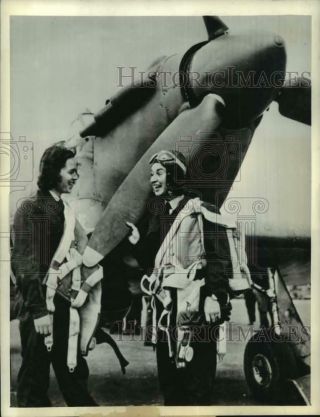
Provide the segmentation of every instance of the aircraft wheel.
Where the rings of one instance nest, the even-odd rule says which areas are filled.
[[[283,400],[281,393],[285,388],[287,379],[297,377],[298,373],[298,367],[296,357],[292,347],[289,342],[282,337],[277,337],[270,332],[265,330],[261,330],[250,339],[245,349],[244,358],[244,370],[247,383],[254,397],[263,402],[271,403],[275,401]]]

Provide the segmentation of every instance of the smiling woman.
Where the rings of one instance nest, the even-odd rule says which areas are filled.
[[[70,192],[78,176],[77,175],[75,159],[74,160],[75,154],[71,149],[67,149],[61,146],[54,145],[46,149],[40,161],[40,173],[38,179],[38,185],[39,189],[46,192],[54,188],[60,194],[63,192]]]
[[[79,278],[76,283],[77,274],[73,273],[81,264],[81,251],[87,242],[85,233],[74,217],[71,208],[60,198],[62,193],[70,193],[78,177],[74,155],[72,151],[60,146],[52,146],[46,150],[41,159],[38,184],[39,189],[35,197],[24,201],[15,214],[13,229],[12,271],[15,275],[21,303],[19,312],[22,360],[17,383],[17,402],[19,407],[45,407],[51,405],[48,395],[50,363],[52,363],[61,391],[67,404],[71,406],[97,405],[87,390],[86,383],[89,374],[87,364],[80,352],[77,324],[81,322],[77,312],[60,288],[68,287],[67,295],[75,292],[72,302],[77,300],[82,291]],[[94,329],[97,321],[93,315],[91,321]],[[94,285],[87,288],[86,297]]]
[[[151,172],[150,179],[152,186],[153,191],[156,196],[164,195],[167,191],[166,180],[167,175],[166,173],[166,169],[159,163],[154,163],[151,168]]]
[[[77,171],[77,166],[75,158],[71,158],[66,161],[66,165],[61,169],[60,174],[60,180],[57,184],[55,188],[55,189],[59,194],[66,193],[70,193],[72,190],[76,182],[79,177]]]
[[[185,158],[180,151],[173,150],[171,151],[160,151],[151,157],[149,163],[151,166],[151,173],[150,180],[154,194],[158,196],[168,197],[172,199],[173,196],[180,195],[183,193],[183,186],[185,182],[187,170]]]
[[[226,247],[223,258],[221,246],[226,246],[225,233],[220,229],[220,242],[224,242],[217,251],[208,235],[213,233],[213,225],[206,221],[199,208],[203,203],[198,198],[192,199],[183,187],[187,172],[187,166],[185,158],[180,152],[163,150],[151,157],[149,163],[152,167],[150,180],[153,191],[160,205],[164,202],[164,209],[159,215],[149,216],[147,230],[140,241],[140,233],[132,223],[126,222],[132,230],[129,240],[135,246],[134,253],[142,268],[152,272],[149,276],[143,275],[141,282],[141,287],[144,293],[145,306],[149,303],[152,310],[151,341],[156,346],[158,374],[165,405],[201,405],[210,404],[216,365],[216,342],[220,324],[229,319],[230,309],[228,280],[225,270],[228,264]],[[209,209],[216,213],[215,207],[209,205]],[[146,329],[146,323],[141,323],[142,327]],[[148,316],[144,310],[141,316]],[[151,332],[149,327],[146,332]],[[214,227],[219,228],[216,223]]]

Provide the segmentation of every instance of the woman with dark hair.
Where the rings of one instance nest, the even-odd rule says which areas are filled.
[[[217,214],[215,207],[202,202],[197,198],[191,198],[184,187],[187,176],[187,167],[185,159],[178,151],[163,151],[157,153],[150,159],[151,175],[150,180],[153,192],[158,201],[158,213],[150,217],[147,226],[139,231],[132,223],[127,223],[132,230],[128,240],[135,246],[136,256],[141,264],[150,274],[143,277],[141,284],[143,291],[150,296],[153,313],[152,330],[152,342],[156,345],[158,374],[165,405],[202,405],[212,403],[212,392],[216,363],[216,347],[219,325],[229,318],[231,307],[229,299],[228,273],[231,269],[227,236],[217,222],[214,224],[206,219],[205,213]],[[216,233],[219,235],[219,244],[211,235]]]
[[[55,188],[61,180],[60,170],[65,166],[67,160],[75,158],[75,153],[71,149],[67,149],[61,146],[54,145],[46,149],[40,161],[40,171],[37,184],[39,189],[44,193]]]
[[[96,404],[88,392],[87,383],[89,372],[87,364],[80,352],[79,346],[74,349],[77,364],[73,372],[69,370],[67,364],[70,350],[68,346],[69,336],[70,304],[57,293],[52,302],[52,310],[48,306],[48,300],[43,282],[48,276],[66,229],[67,219],[66,210],[69,213],[61,198],[61,194],[70,193],[78,178],[76,162],[72,151],[55,145],[45,151],[40,163],[40,173],[38,183],[39,189],[35,197],[24,201],[15,214],[13,229],[14,239],[12,257],[12,269],[16,277],[18,290],[22,301],[19,312],[22,361],[18,376],[17,399],[18,407],[46,407],[51,405],[47,393],[49,386],[50,363],[52,363],[58,383],[67,406],[92,406]],[[45,343],[50,343],[48,338],[53,333],[53,343],[51,351],[48,351]],[[57,282],[58,269],[55,277]]]

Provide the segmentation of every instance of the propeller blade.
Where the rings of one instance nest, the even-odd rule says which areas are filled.
[[[279,110],[280,114],[286,117],[299,122],[309,125],[311,125],[311,80],[304,78],[300,77],[295,80],[286,81],[275,101],[277,101],[279,105]]]
[[[224,34],[229,29],[225,24],[219,17],[215,16],[203,16],[203,18],[207,31],[209,40],[212,40]]]
[[[179,149],[185,156],[190,166],[198,167],[200,158],[207,150],[209,140],[214,143],[214,134],[221,122],[222,105],[218,102],[204,99],[198,107],[183,111],[156,140],[138,162],[120,186],[110,201],[96,226],[83,256],[83,261],[86,266],[92,266],[99,262],[124,239],[129,232],[127,221],[136,224],[144,213],[151,189],[149,178],[150,167],[149,162],[151,156],[163,149]],[[181,138],[193,138],[185,145],[181,145]]]

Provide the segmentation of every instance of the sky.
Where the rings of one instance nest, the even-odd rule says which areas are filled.
[[[34,145],[34,181],[28,185],[24,191],[14,193],[13,202],[34,188],[40,156],[46,147],[59,140],[67,139],[72,133],[72,123],[81,112],[88,110],[96,112],[102,108],[106,99],[119,91],[117,66],[135,66],[139,70],[145,70],[155,58],[185,51],[192,45],[208,37],[201,17],[34,17],[15,16],[11,18],[11,133],[16,140],[23,136]],[[268,211],[262,215],[257,215],[257,225],[259,233],[304,236],[308,235],[310,227],[311,133],[309,127],[280,116],[275,102],[266,113],[254,136],[251,146],[241,168],[241,180],[234,185],[229,197],[240,197],[248,200],[262,198],[268,201]],[[249,30],[268,30],[279,34],[285,39],[287,51],[287,71],[303,72],[311,70],[310,18],[303,16],[253,17],[229,17],[222,18],[233,33]]]

